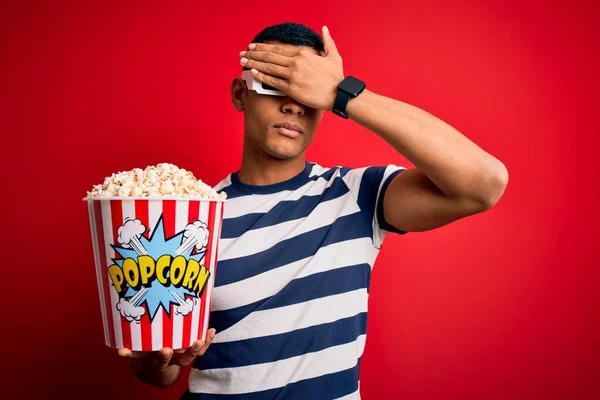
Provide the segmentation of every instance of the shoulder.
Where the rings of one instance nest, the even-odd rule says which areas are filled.
[[[313,180],[320,179],[330,180],[342,177],[348,173],[352,169],[344,165],[328,166],[324,166],[318,163],[314,162],[310,162],[312,167],[309,175]]]

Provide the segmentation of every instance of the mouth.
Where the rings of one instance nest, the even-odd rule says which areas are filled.
[[[304,133],[301,127],[297,125],[287,122],[282,122],[284,123],[279,123],[274,125],[273,127],[281,134],[288,137],[295,138],[299,136]]]

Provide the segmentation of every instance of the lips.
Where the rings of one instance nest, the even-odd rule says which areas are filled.
[[[298,133],[296,134],[303,134],[303,131],[301,127],[297,125],[287,122],[282,122],[284,123],[279,123],[274,125],[275,128],[279,130],[288,131],[294,131]]]

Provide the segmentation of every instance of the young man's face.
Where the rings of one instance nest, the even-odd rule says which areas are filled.
[[[262,95],[247,89],[244,81],[238,78],[232,83],[232,100],[236,108],[240,111],[244,110],[245,118],[245,146],[250,146],[256,151],[263,151],[273,157],[281,159],[292,159],[302,154],[312,141],[319,123],[323,115],[323,111],[308,107],[287,96],[280,96]],[[317,50],[310,48],[315,54],[319,54]],[[286,128],[284,124],[293,124]]]

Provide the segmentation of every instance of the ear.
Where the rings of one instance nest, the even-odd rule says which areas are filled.
[[[246,84],[244,80],[238,77],[233,79],[230,89],[232,103],[236,110],[241,112],[245,110],[245,105],[247,98],[247,94],[248,90]]]

